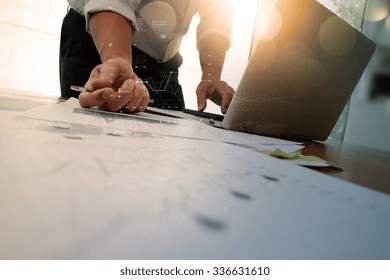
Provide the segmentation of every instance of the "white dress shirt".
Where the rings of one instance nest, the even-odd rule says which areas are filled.
[[[111,11],[119,14],[131,22],[134,31],[133,38],[133,42],[135,46],[155,59],[159,62],[165,62],[172,58],[179,50],[181,41],[183,37],[187,32],[194,14],[199,14],[200,20],[197,30],[197,46],[205,38],[211,35],[216,35],[225,37],[230,47],[231,28],[235,6],[235,0],[140,0],[68,0],[71,7],[86,18],[86,30],[90,33],[89,22],[89,18],[92,13],[107,11]]]

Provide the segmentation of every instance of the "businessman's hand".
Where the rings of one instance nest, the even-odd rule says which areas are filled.
[[[129,61],[123,58],[115,58],[97,66],[91,72],[89,79],[85,85],[86,88],[91,88],[94,92],[81,92],[79,96],[79,102],[81,107],[88,107],[99,106],[108,111],[115,112],[122,110],[131,113],[144,111],[149,101],[149,94],[143,83],[133,71],[132,67]]]
[[[215,79],[213,80],[205,80],[201,81],[197,88],[196,92],[197,96],[198,110],[202,111],[206,108],[207,104],[207,99],[209,99],[213,102],[221,107],[221,113],[225,114],[231,101],[234,94],[235,90],[225,82],[220,80]]]

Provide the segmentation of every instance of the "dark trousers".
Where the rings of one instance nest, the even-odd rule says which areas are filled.
[[[85,18],[70,8],[64,19],[61,32],[60,55],[60,74],[61,98],[66,99],[73,97],[78,98],[79,93],[70,89],[70,85],[77,85],[84,86],[88,79],[90,74],[94,67],[101,63],[100,57],[91,36],[85,29]],[[182,63],[182,58],[179,53],[172,59],[164,63],[158,63],[148,55],[133,46],[132,49],[132,61],[133,69],[137,76],[143,80],[149,92],[151,99],[155,101],[151,106],[168,109],[180,110],[184,109],[184,100],[181,86],[178,81],[178,69]]]

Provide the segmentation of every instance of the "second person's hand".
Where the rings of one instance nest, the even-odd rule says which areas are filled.
[[[233,88],[229,86],[226,82],[220,80],[216,80],[205,81],[201,81],[196,89],[198,108],[199,111],[203,111],[207,105],[207,99],[209,99],[213,102],[221,107],[221,113],[225,114],[229,106],[235,92]]]

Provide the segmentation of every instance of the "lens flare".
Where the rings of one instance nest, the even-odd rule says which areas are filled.
[[[356,33],[345,25],[345,29],[338,24],[339,19],[335,16],[331,16],[321,25],[319,32],[319,37],[320,43],[322,47],[327,53],[338,56],[342,56],[348,53],[355,47],[356,41]]]
[[[282,20],[279,13],[275,7],[277,0],[265,0],[257,2],[259,6],[258,9],[258,13],[256,25],[257,26],[256,31],[255,38],[259,38],[265,35],[268,37],[273,37],[277,35],[282,26]]]
[[[367,4],[367,8],[365,16],[365,19],[369,21],[378,21],[382,20],[388,16],[390,9],[390,4],[388,0],[368,0]]]
[[[249,64],[247,70],[251,72],[262,71],[267,68],[271,66],[275,61],[278,51],[278,49],[275,43],[271,38],[266,35],[263,35],[261,43],[261,48],[265,51],[254,53],[251,58],[252,59],[258,62],[257,63]]]
[[[282,19],[278,11],[279,10],[274,9],[273,10],[269,19],[268,23],[267,23],[268,25],[265,31],[265,34],[272,38],[272,37],[276,37],[281,29],[282,25]]]

